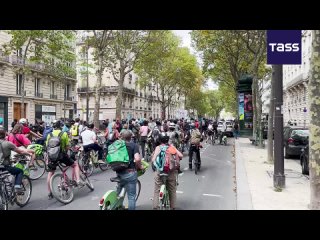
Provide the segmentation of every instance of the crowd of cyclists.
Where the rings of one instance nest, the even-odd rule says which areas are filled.
[[[16,153],[30,155],[31,159],[29,164],[29,168],[34,168],[35,151],[26,147],[31,144],[40,144],[46,147],[51,138],[56,137],[60,138],[61,152],[58,160],[67,166],[72,166],[75,174],[75,179],[78,186],[84,185],[79,176],[79,165],[75,157],[70,155],[68,149],[72,146],[81,144],[85,152],[93,150],[98,152],[98,159],[99,163],[105,163],[103,151],[107,150],[109,145],[121,138],[126,141],[128,152],[132,153],[132,160],[137,164],[132,164],[128,172],[133,172],[141,167],[140,161],[143,159],[153,162],[159,152],[160,147],[164,145],[171,146],[170,154],[177,156],[181,161],[183,153],[187,151],[189,156],[189,169],[192,170],[192,158],[193,152],[196,152],[200,166],[201,163],[200,150],[202,141],[208,139],[210,135],[216,137],[223,135],[223,131],[218,133],[217,126],[217,122],[209,119],[184,119],[156,120],[150,117],[149,119],[136,119],[124,120],[114,119],[112,122],[107,119],[103,122],[102,126],[93,126],[95,125],[79,119],[71,120],[55,120],[50,124],[40,121],[32,125],[25,119],[16,120],[11,124],[12,129],[8,132],[3,128],[0,129],[0,164],[2,168],[15,176],[15,188],[18,192],[21,188],[21,181],[23,173],[21,169],[13,167],[10,161]],[[171,209],[175,208],[176,181],[175,174],[182,173],[178,164],[177,169],[173,169],[172,173],[168,179],[168,186],[170,197]],[[47,177],[48,191],[48,199],[53,198],[50,188],[50,179],[56,169],[57,163],[48,162],[49,173]],[[160,188],[159,173],[156,172],[155,179],[155,186],[154,209],[157,209],[157,196]],[[134,196],[133,192],[128,194],[129,202],[129,209],[135,209]],[[133,179],[124,181],[126,185],[136,181],[136,177],[129,176]],[[147,156],[146,150],[150,151],[151,155]],[[123,173],[116,173],[120,176]]]

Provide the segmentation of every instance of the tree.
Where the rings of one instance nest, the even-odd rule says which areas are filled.
[[[111,51],[111,58],[107,60],[108,67],[114,78],[118,83],[118,92],[116,102],[116,117],[120,119],[121,115],[123,92],[123,87],[125,78],[129,73],[133,71],[135,65],[137,60],[143,53],[148,47],[151,41],[151,37],[157,37],[151,34],[151,31],[139,30],[117,30],[113,31],[112,38],[112,44],[110,45]]]
[[[112,30],[89,30],[87,33],[87,37],[85,41],[85,45],[83,47],[82,51],[85,51],[85,48],[93,48],[93,58],[96,68],[95,74],[97,78],[95,88],[95,98],[94,115],[93,120],[96,127],[100,126],[99,120],[100,104],[100,95],[102,82],[102,78],[105,70],[107,66],[106,63],[110,57],[111,53],[110,44],[113,39],[112,34]],[[89,111],[89,109],[86,110]]]
[[[221,112],[224,108],[224,103],[225,99],[223,99],[222,94],[220,90],[210,90],[205,93],[207,93],[207,97],[209,101],[209,103],[210,109],[208,113],[209,115],[210,116],[217,120],[219,117]]]
[[[175,101],[175,96],[182,94],[186,97],[192,92],[193,86],[203,83],[201,72],[197,64],[195,57],[191,55],[188,49],[179,47],[180,41],[171,31],[162,31],[158,38],[153,41],[146,52],[139,59],[135,68],[135,72],[139,75],[140,79],[139,83],[142,88],[149,85],[153,85],[157,98],[161,105],[162,114],[162,118],[166,119],[166,108]]]
[[[312,30],[312,54],[310,67],[309,78],[309,106],[310,126],[309,149],[310,180],[311,190],[310,208],[314,210],[320,210],[320,117],[319,119],[320,113],[320,66],[320,30]]]
[[[12,54],[13,52],[17,52],[18,58],[17,62],[18,66],[14,71],[22,75],[21,86],[21,117],[24,118],[25,114],[24,104],[25,98],[24,89],[25,76],[31,72],[32,66],[35,63],[52,63],[52,59],[58,63],[64,64],[73,58],[67,52],[72,49],[71,43],[74,38],[74,32],[67,30],[10,30],[6,32],[12,37],[10,42],[2,46],[7,54]],[[52,68],[48,68],[48,64],[45,69],[51,72]],[[65,73],[66,75],[70,73],[69,68]],[[61,68],[61,70],[66,70],[66,68]],[[54,69],[52,73],[56,73]]]

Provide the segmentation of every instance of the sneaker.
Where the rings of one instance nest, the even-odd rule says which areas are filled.
[[[54,194],[50,193],[48,195],[48,200],[49,200],[53,199],[53,195]]]
[[[106,162],[102,160],[98,160],[98,163],[101,164],[105,164]]]
[[[14,188],[16,192],[21,192],[23,189],[21,185],[15,185]]]

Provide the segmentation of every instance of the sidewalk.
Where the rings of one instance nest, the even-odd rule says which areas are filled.
[[[267,146],[263,149],[253,146],[248,138],[240,138],[235,141],[236,170],[237,180],[237,209],[242,210],[246,209],[267,210],[308,210],[308,205],[310,201],[310,185],[308,176],[301,174],[301,168],[299,159],[285,159],[284,168],[285,168],[286,184],[286,188],[279,192],[274,191],[273,184],[273,172],[274,168],[272,164],[267,164]]]

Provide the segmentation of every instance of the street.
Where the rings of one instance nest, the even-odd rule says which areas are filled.
[[[181,165],[183,173],[179,178],[179,185],[177,189],[177,210],[236,210],[235,177],[234,179],[235,172],[233,154],[234,142],[234,138],[229,138],[227,146],[217,144],[213,146],[208,144],[204,143],[201,152],[202,165],[200,171],[197,176],[193,171],[188,170],[188,157],[185,152]],[[50,200],[47,197],[46,174],[40,179],[32,182],[32,195],[30,201],[25,207],[21,208],[16,205],[8,207],[11,209],[34,210],[98,210],[99,201],[105,192],[116,187],[115,183],[110,182],[109,178],[116,175],[111,169],[103,173],[100,169],[96,169],[90,179],[96,189],[92,192],[86,187],[80,189],[76,189],[74,199],[70,204],[65,205],[54,199]],[[136,210],[152,210],[152,202],[154,186],[154,182],[153,178],[154,174],[150,166],[146,173],[140,177],[142,188],[137,204]],[[128,202],[126,197],[125,204]]]

